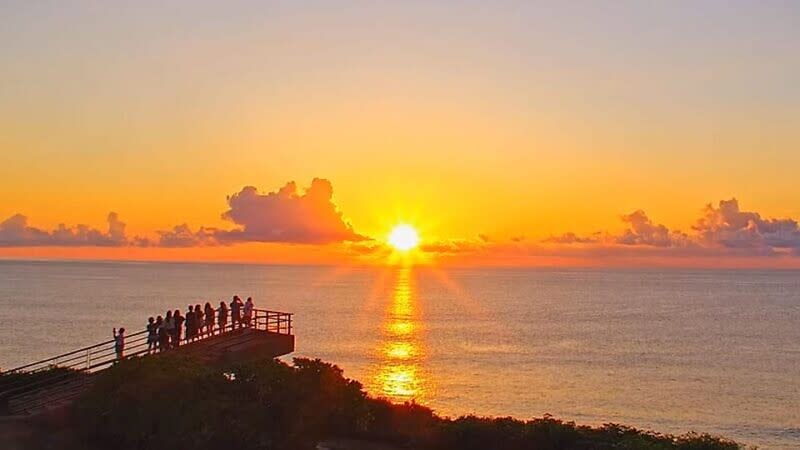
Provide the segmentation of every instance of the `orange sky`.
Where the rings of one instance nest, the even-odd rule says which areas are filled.
[[[26,226],[50,232],[61,223],[107,231],[106,216],[113,210],[126,225],[125,238],[159,239],[159,232],[184,224],[230,230],[245,226],[220,217],[229,208],[226,197],[254,185],[262,195],[295,181],[301,194],[316,177],[331,180],[334,205],[357,234],[381,240],[398,221],[417,225],[435,260],[472,264],[543,265],[663,264],[692,265],[700,247],[705,265],[794,265],[800,234],[790,223],[769,220],[800,217],[796,170],[800,165],[800,93],[793,82],[800,77],[794,7],[746,5],[747,11],[733,16],[724,5],[707,4],[691,10],[675,5],[536,6],[511,2],[503,6],[448,6],[419,3],[304,8],[270,3],[219,6],[203,2],[167,6],[147,2],[118,9],[79,1],[73,9],[11,1],[0,13],[0,58],[0,221],[20,213],[28,218]],[[255,243],[237,236],[235,243],[174,248],[158,246],[32,246],[8,229],[0,257],[75,257],[325,263],[374,261],[345,243]],[[706,205],[733,198],[739,205],[742,223],[715,224],[695,231]],[[573,242],[541,242],[566,232],[582,237],[600,233],[588,252]],[[642,209],[653,227],[624,234],[636,225],[619,217]],[[630,260],[627,253],[635,248],[642,256]]]

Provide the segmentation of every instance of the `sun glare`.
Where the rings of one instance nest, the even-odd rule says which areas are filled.
[[[417,232],[411,225],[402,224],[394,227],[390,233],[388,239],[388,243],[397,250],[403,251],[407,251],[417,246],[419,242],[419,237]]]

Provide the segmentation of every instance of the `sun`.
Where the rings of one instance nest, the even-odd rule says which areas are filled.
[[[400,251],[407,251],[417,246],[419,242],[419,236],[416,230],[412,226],[405,224],[401,224],[394,227],[391,231],[388,238],[388,242],[391,246]]]

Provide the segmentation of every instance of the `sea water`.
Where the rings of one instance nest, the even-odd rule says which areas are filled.
[[[446,416],[472,414],[533,418],[547,413],[583,424],[619,423],[666,432],[708,431],[765,448],[800,448],[800,272],[771,270],[585,269],[511,269],[411,267],[364,268],[300,266],[112,262],[0,261],[0,368],[6,369],[111,338],[111,328],[123,326],[131,332],[144,328],[147,317],[209,301],[214,305],[235,295],[254,298],[258,308],[292,312],[297,349],[293,356],[320,358],[340,365],[346,376],[360,380],[368,392],[400,402],[415,400]]]

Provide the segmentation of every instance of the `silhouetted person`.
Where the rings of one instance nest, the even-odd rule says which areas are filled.
[[[194,338],[195,320],[195,316],[193,307],[189,304],[185,318],[186,338],[187,342],[192,340]]]
[[[200,304],[196,304],[194,312],[195,316],[194,325],[195,323],[195,338],[202,336],[203,332],[204,318],[204,314],[201,308]]]
[[[158,339],[158,335],[157,328],[155,324],[155,320],[153,317],[149,317],[147,327],[147,350],[148,354],[150,354],[157,349]]]
[[[120,360],[124,358],[125,336],[124,337],[125,329],[121,327],[117,333],[117,328],[113,328],[112,332],[114,339],[114,346],[116,354],[116,358]]]
[[[218,309],[218,326],[221,333],[224,332],[228,322],[228,306],[224,301],[220,301],[220,305]]]
[[[175,322],[175,326],[172,337],[172,347],[178,347],[180,344],[182,331],[182,327],[186,319],[181,315],[180,309],[175,309],[173,315],[173,319]]]
[[[248,297],[244,305],[243,310],[243,319],[245,326],[250,327],[252,319],[254,306],[252,298]]]
[[[168,343],[167,334],[163,317],[159,315],[156,319],[156,323],[158,336],[158,348],[159,352],[166,350]]]
[[[241,308],[242,306],[241,301],[238,296],[234,296],[230,304],[231,310],[232,328],[241,327]]]
[[[174,334],[175,324],[172,311],[170,309],[166,314],[164,321],[165,338],[164,347],[166,349],[170,348],[173,334]]]
[[[206,321],[206,334],[211,334],[214,330],[214,308],[210,302],[206,302],[206,306],[203,308],[204,310]]]

